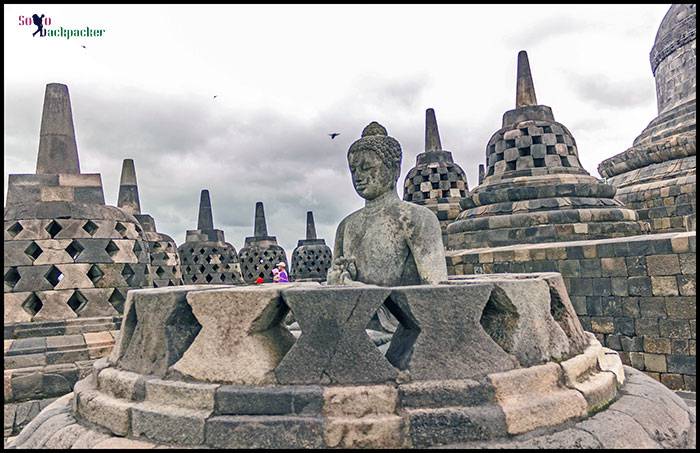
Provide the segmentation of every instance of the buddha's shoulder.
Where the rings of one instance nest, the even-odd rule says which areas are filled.
[[[409,202],[401,200],[399,200],[396,207],[404,213],[408,214],[412,218],[420,219],[429,218],[433,218],[437,219],[435,215],[429,208]]]
[[[343,227],[347,224],[360,217],[361,212],[364,208],[361,208],[349,214],[345,217],[343,218],[339,224],[338,228],[342,228]]]

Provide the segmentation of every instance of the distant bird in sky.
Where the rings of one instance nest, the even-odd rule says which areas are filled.
[[[219,95],[214,95],[213,98],[213,100],[217,98],[218,96]]]
[[[81,45],[82,48],[86,49],[86,46],[85,45]]]
[[[334,138],[340,135],[340,133],[329,133],[331,134],[327,134],[332,138],[330,139],[336,139]]]

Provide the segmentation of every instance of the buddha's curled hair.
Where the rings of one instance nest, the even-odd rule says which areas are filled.
[[[402,154],[401,146],[397,140],[392,137],[388,136],[386,129],[377,122],[372,122],[364,128],[362,132],[362,137],[353,143],[348,150],[348,159],[353,152],[370,150],[375,152],[386,166],[394,171],[397,180],[400,174]]]

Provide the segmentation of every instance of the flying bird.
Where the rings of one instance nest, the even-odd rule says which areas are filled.
[[[340,135],[340,133],[329,133],[331,134],[327,134],[332,138],[330,139],[336,139],[334,138]]]
[[[81,45],[82,48],[86,49],[86,46],[85,45]]]
[[[219,96],[217,95],[215,95],[214,94],[213,99],[215,99]]]

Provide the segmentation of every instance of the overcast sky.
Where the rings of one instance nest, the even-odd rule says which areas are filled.
[[[353,189],[346,163],[346,150],[370,121],[379,121],[404,147],[400,186],[423,146],[425,108],[435,108],[443,145],[467,173],[470,189],[477,184],[478,164],[484,163],[486,142],[501,125],[502,113],[514,107],[516,52],[528,50],[538,101],[552,107],[556,120],[567,126],[576,138],[582,164],[595,177],[599,161],[625,150],[656,114],[655,86],[648,59],[658,26],[670,5],[180,5],[172,6],[4,5],[4,189],[6,195],[8,174],[34,173],[45,84],[55,82],[69,85],[82,173],[101,173],[107,204],[116,204],[122,159],[134,158],[143,212],[154,216],[158,230],[183,243],[186,229],[195,229],[200,189],[210,189],[215,227],[225,231],[226,239],[239,250],[245,237],[252,235],[255,201],[264,201],[269,233],[276,236],[289,255],[305,232],[305,211],[313,210],[318,233],[331,247],[338,221],[364,204]],[[51,27],[106,29],[100,38],[32,38],[35,27],[18,25],[20,15],[44,14],[52,19]],[[342,133],[334,141],[327,137],[330,132]]]

